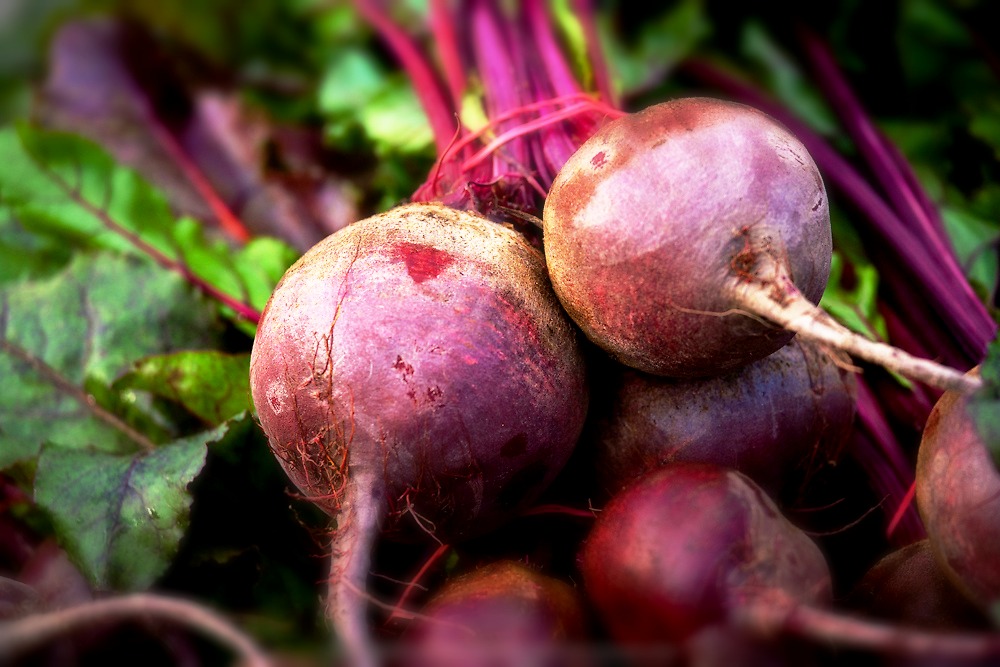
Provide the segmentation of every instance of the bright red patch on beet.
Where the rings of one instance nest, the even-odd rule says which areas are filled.
[[[431,247],[407,242],[401,242],[394,245],[391,250],[393,259],[405,262],[408,273],[415,283],[420,283],[436,277],[455,260],[448,252]]]
[[[600,168],[604,166],[607,162],[605,152],[601,151],[594,155],[591,159],[591,164],[596,168]]]

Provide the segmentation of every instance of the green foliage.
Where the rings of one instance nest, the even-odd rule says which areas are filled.
[[[0,387],[0,470],[17,462],[34,459],[44,442],[74,449],[119,454],[138,451],[172,436],[170,427],[151,409],[141,409],[132,394],[113,391],[110,385],[137,360],[148,355],[192,348],[210,348],[218,345],[220,330],[211,305],[195,295],[180,277],[166,272],[139,258],[107,254],[79,255],[61,272],[49,278],[15,284],[0,293],[0,374],[5,380]]]
[[[151,356],[141,359],[132,370],[119,378],[114,385],[114,390],[135,389],[176,402],[208,425],[216,426],[244,412],[252,411],[249,382],[249,354],[231,354],[214,350],[187,350],[177,353]]]
[[[629,36],[621,34],[618,26],[608,20],[601,21],[602,43],[614,77],[614,84],[620,94],[629,95],[661,83],[671,70],[685,57],[691,55],[695,48],[710,35],[712,29],[705,12],[704,0],[682,0],[673,4],[669,10],[659,14],[644,22],[638,35]]]
[[[838,124],[835,117],[802,67],[768,32],[765,26],[757,21],[750,21],[745,26],[742,34],[741,51],[765,85],[798,116],[818,132],[824,135],[832,135],[837,132]]]
[[[76,255],[62,271],[48,277],[9,284],[0,295],[0,407],[0,470],[16,466],[34,471],[28,477],[37,505],[49,515],[56,536],[95,586],[102,589],[139,590],[146,588],[168,567],[185,532],[191,500],[187,487],[203,467],[207,444],[221,439],[247,410],[246,355],[230,357],[216,353],[174,352],[182,349],[219,347],[220,329],[213,306],[195,294],[183,279],[139,257],[107,253]],[[185,425],[137,390],[178,401],[210,424],[220,424],[212,431],[189,434]],[[202,390],[210,385],[215,395]]]
[[[970,399],[969,406],[969,411],[976,424],[982,441],[990,452],[996,466],[1000,469],[1000,340],[994,340],[988,349],[986,358],[980,366],[979,372],[984,384],[983,388]]]
[[[328,140],[340,146],[357,148],[361,146],[356,138],[362,137],[373,146],[378,155],[422,153],[433,149],[433,137],[427,120],[414,91],[405,76],[398,72],[389,72],[370,52],[359,47],[346,47],[333,55],[319,87],[318,108],[327,120],[326,132]]]
[[[90,142],[73,135],[43,131],[24,125],[0,131],[0,153],[6,157],[0,168],[0,203],[17,222],[18,228],[7,222],[7,236],[13,236],[19,228],[37,237],[35,243],[59,246],[65,259],[68,250],[106,249],[148,258],[189,279],[201,280],[249,308],[262,309],[275,283],[298,255],[293,249],[273,239],[256,239],[236,253],[225,241],[209,238],[195,220],[176,220],[162,195],[131,170],[116,164],[109,155]],[[241,325],[252,335],[253,328],[241,320]]]
[[[819,305],[850,329],[874,340],[886,340],[888,335],[884,319],[878,311],[878,277],[876,269],[869,264],[857,264],[853,266],[853,284],[848,288],[843,278],[845,263],[842,253],[834,252],[831,265],[831,273],[827,288]]]
[[[169,566],[187,529],[191,502],[188,486],[199,473],[205,461],[206,447],[221,440],[231,428],[231,424],[225,424],[212,431],[185,438],[148,452],[116,455],[53,444],[44,445],[38,461],[34,487],[36,503],[48,513],[64,547],[94,586],[101,590],[142,590],[149,587]]]
[[[957,257],[971,285],[977,290],[984,302],[991,302],[1000,276],[1000,265],[996,251],[997,245],[1000,241],[1000,220],[985,220],[966,209],[947,206],[942,208],[942,217]]]
[[[24,278],[44,276],[56,271],[68,261],[72,253],[54,237],[42,237],[28,232],[5,206],[0,205],[0,287],[9,282]]]

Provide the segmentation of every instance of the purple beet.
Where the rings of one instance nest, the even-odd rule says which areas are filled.
[[[565,308],[590,339],[624,364],[652,374],[682,378],[718,375],[773,353],[791,339],[792,332],[885,366],[909,377],[945,388],[962,387],[971,391],[977,384],[957,372],[852,333],[815,306],[824,291],[830,268],[832,247],[827,197],[821,175],[805,147],[785,128],[765,114],[748,106],[705,98],[687,98],[659,104],[609,122],[574,153],[553,181],[543,211],[545,253],[554,287]]]
[[[760,646],[759,642],[782,641],[789,637],[839,649],[859,649],[881,655],[931,661],[935,664],[976,664],[1000,660],[1000,634],[941,632],[888,623],[828,609],[831,583],[826,561],[812,539],[785,519],[767,495],[744,474],[709,464],[675,463],[648,474],[615,496],[599,515],[581,551],[580,564],[586,592],[609,633],[620,642],[636,645],[665,645],[667,649],[693,651],[704,633],[718,627],[723,637]]]
[[[933,549],[945,572],[964,593],[986,612],[1000,601],[1000,474],[989,453],[970,411],[970,397],[952,390],[943,394],[929,415],[919,449],[916,478],[916,500]],[[969,375],[979,376],[975,368]]]
[[[450,581],[429,602],[408,628],[400,652],[407,657],[400,662],[401,667],[519,667],[527,665],[551,667],[588,664],[580,650],[588,636],[587,610],[579,593],[566,583],[513,561],[502,561],[488,565]]]
[[[850,596],[851,606],[861,612],[875,617],[900,621],[910,625],[941,630],[989,629],[989,620],[955,586],[934,556],[929,540],[924,539],[896,550],[884,557],[867,572]]]
[[[352,225],[318,243],[290,268],[274,292],[260,322],[251,358],[251,388],[260,423],[278,460],[298,489],[336,519],[329,606],[333,623],[356,666],[375,660],[364,622],[367,610],[365,587],[373,542],[380,532],[400,540],[432,535],[448,543],[486,531],[526,506],[550,482],[568,458],[581,431],[587,405],[584,363],[574,331],[550,288],[541,255],[517,234],[478,215],[429,204],[403,206]]]
[[[850,433],[855,411],[855,382],[853,373],[835,364],[828,354],[812,342],[796,340],[765,358],[722,376],[688,380],[673,380],[626,369],[620,370],[605,414],[598,421],[595,436],[598,467],[604,487],[613,493],[654,468],[681,461],[709,463],[735,468],[750,477],[772,495],[797,492],[810,473],[839,458],[840,452]]]
[[[615,496],[600,513],[581,551],[580,566],[587,594],[612,637],[628,643],[664,643],[678,645],[708,626],[723,625],[756,603],[771,599],[816,602],[826,601],[832,592],[828,565],[816,544],[780,514],[772,500],[743,473],[707,464],[677,463],[656,470]]]

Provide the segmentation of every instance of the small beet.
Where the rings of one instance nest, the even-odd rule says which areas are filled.
[[[980,610],[959,591],[938,562],[927,538],[893,551],[883,558],[866,573],[850,596],[850,604],[860,612],[876,617],[903,622],[910,625],[941,630],[989,630],[989,622]]]
[[[367,606],[365,586],[373,543],[378,532],[408,540],[430,533],[447,543],[487,531],[524,507],[547,486],[567,460],[582,429],[588,402],[583,358],[574,331],[550,288],[541,254],[517,234],[478,215],[431,204],[413,204],[355,223],[312,247],[282,278],[262,315],[252,353],[250,379],[257,416],[276,457],[299,490],[337,519],[331,570],[330,615],[355,665],[373,664],[373,647],[364,629]]]
[[[583,655],[579,651],[588,637],[588,622],[586,608],[580,595],[568,584],[513,561],[501,561],[456,578],[435,595],[408,628],[402,642],[402,653],[409,657],[401,663],[401,667],[475,667],[480,665],[498,667],[582,665]]]
[[[916,478],[916,500],[933,549],[946,573],[967,596],[986,611],[1000,600],[1000,474],[984,443],[970,410],[970,396],[949,390],[942,395],[929,415],[919,448]],[[979,375],[975,369],[970,375]]]
[[[596,456],[603,486],[612,493],[651,470],[679,461],[709,463],[734,468],[750,477],[772,495],[797,492],[810,473],[837,459],[851,431],[855,409],[855,382],[853,373],[838,366],[820,346],[797,339],[765,358],[723,376],[686,380],[663,378],[627,369],[620,370],[606,413],[596,420]]]
[[[653,646],[671,652],[686,651],[691,658],[706,654],[697,637],[719,626],[727,639],[767,648],[771,641],[787,638],[843,649],[855,649],[927,664],[995,665],[1000,656],[1000,635],[990,632],[941,632],[882,622],[826,608],[831,588],[830,574],[821,551],[807,535],[787,521],[761,489],[742,473],[706,464],[676,463],[652,472],[614,497],[598,517],[581,551],[580,565],[587,594],[612,638],[629,645]],[[780,660],[782,652],[765,651]]]
[[[681,463],[668,465],[646,476],[614,497],[599,515],[581,551],[580,564],[586,592],[611,636],[625,643],[664,643],[677,645],[710,625],[724,625],[751,605],[772,597],[805,602],[825,602],[831,594],[831,581],[827,563],[815,543],[780,514],[772,500],[746,476],[735,471],[704,464]]]

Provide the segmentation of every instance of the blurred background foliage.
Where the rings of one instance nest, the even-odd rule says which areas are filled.
[[[142,92],[170,124],[200,101],[194,96],[174,99],[162,91],[220,91],[239,113],[256,116],[225,135],[244,139],[258,130],[267,139],[247,150],[251,185],[273,190],[257,231],[277,237],[299,250],[334,227],[406,199],[426,177],[435,157],[433,139],[411,84],[390,55],[348,3],[334,0],[1,0],[0,5],[0,126],[10,128],[37,117],[47,80],[51,85],[55,38],[70,23],[114,15],[138,41],[118,51]],[[604,48],[623,107],[631,110],[674,96],[709,92],[683,65],[699,58],[746,79],[777,100],[852,160],[859,156],[804,56],[798,31],[806,25],[826,39],[853,90],[877,124],[904,153],[939,208],[962,266],[981,298],[994,308],[998,277],[997,244],[1000,239],[1000,14],[993,0],[847,0],[824,3],[694,0],[659,3],[600,0],[596,4]],[[254,634],[272,644],[322,646],[325,637],[319,599],[325,543],[322,519],[315,510],[288,497],[287,485],[257,429],[244,419],[214,448],[194,486],[190,529],[158,585],[209,601],[236,614]],[[863,246],[852,226],[852,212],[835,205],[833,212],[838,249],[853,265],[852,280],[843,283],[845,305],[838,316],[884,332],[876,308],[878,278],[864,256],[879,249]],[[297,251],[283,245],[257,249],[247,256],[268,270],[255,282],[257,294],[293,260]],[[0,226],[0,240],[68,263],[70,257],[49,239]],[[224,275],[225,249],[202,240],[172,240],[184,244],[186,258],[201,257],[209,275]],[[426,37],[424,0],[393,2],[393,13],[417,38]],[[251,345],[246,326],[222,329],[217,348],[244,356]],[[20,517],[40,537],[52,533],[51,516],[20,508]],[[287,214],[287,197],[304,191],[312,213]],[[508,533],[482,548],[516,550],[519,542]],[[168,411],[179,434],[194,419]],[[335,220],[315,212],[332,202],[340,208]],[[336,176],[336,186],[317,185],[316,173]],[[322,154],[295,142],[302,135],[314,139]],[[301,232],[282,234],[282,220],[301,224]],[[25,275],[42,275],[42,260],[25,268]],[[571,12],[570,0],[554,0],[557,12]],[[0,271],[0,287],[18,277]],[[296,129],[294,134],[278,134],[277,126]],[[169,70],[170,87],[158,77]],[[75,81],[82,88],[101,82]]]

